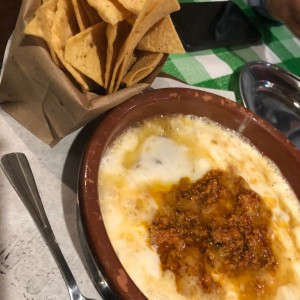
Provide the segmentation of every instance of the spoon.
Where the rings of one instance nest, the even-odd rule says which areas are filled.
[[[39,194],[37,188],[29,163],[26,157],[23,153],[11,153],[3,156],[0,160],[0,165],[11,184],[14,188],[33,219],[50,250],[56,262],[68,288],[69,295],[71,300],[95,300],[93,299],[84,297],[80,291],[73,275],[63,255],[57,242],[47,217]],[[104,299],[113,299],[111,296]]]

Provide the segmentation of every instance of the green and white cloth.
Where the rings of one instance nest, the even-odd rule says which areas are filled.
[[[217,48],[189,53],[174,55],[169,55],[168,59],[163,68],[164,72],[173,76],[193,86],[233,91],[238,102],[240,101],[239,80],[240,71],[246,63],[253,61],[265,61],[277,65],[290,72],[300,77],[300,40],[289,31],[285,25],[275,23],[261,16],[247,5],[247,0],[235,0],[234,2],[240,6],[248,17],[261,33],[263,37],[259,43]],[[201,2],[203,1],[180,0],[181,3],[188,2]]]

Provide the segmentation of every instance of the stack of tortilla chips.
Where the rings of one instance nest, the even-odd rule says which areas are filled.
[[[33,18],[25,28],[25,34],[37,36],[45,40],[54,63],[63,69],[69,75],[73,77],[80,86],[83,92],[93,90],[100,86],[109,94],[118,91],[121,86],[130,86],[140,81],[152,72],[165,54],[174,53],[183,53],[184,49],[169,15],[180,8],[177,0],[45,0],[36,11]]]

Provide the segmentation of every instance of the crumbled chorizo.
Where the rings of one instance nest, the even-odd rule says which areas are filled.
[[[214,270],[231,277],[237,277],[256,270],[274,270],[277,264],[271,246],[269,225],[271,221],[271,213],[258,194],[251,190],[243,178],[232,173],[218,170],[212,170],[199,180],[193,183],[186,178],[183,179],[168,192],[164,194],[163,200],[149,228],[151,241],[156,247],[161,260],[163,270],[170,270],[175,273],[178,291],[184,291],[182,282],[188,278],[197,278],[197,284],[204,292],[209,293],[220,288],[220,284],[214,280],[210,270]],[[253,281],[248,283],[256,287],[251,290],[256,297],[263,292],[264,285]]]

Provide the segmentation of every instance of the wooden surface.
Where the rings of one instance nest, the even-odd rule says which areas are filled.
[[[2,63],[4,53],[6,45],[7,42],[15,26],[22,0],[0,0],[0,63]]]

